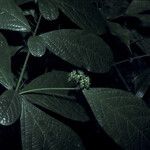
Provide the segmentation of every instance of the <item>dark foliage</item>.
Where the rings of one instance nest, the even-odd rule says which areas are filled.
[[[150,150],[150,144],[150,76],[150,0],[0,0],[0,150],[7,150],[13,149],[18,150],[81,150],[85,149],[88,150],[110,149],[119,150],[123,149],[128,150]]]

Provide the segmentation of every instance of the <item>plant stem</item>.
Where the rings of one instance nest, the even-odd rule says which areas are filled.
[[[30,56],[30,52],[28,51],[26,58],[24,62],[23,68],[22,68],[20,76],[15,90],[17,92],[19,88],[24,74],[27,64],[28,61]],[[40,15],[35,29],[33,33],[33,36],[35,36],[37,32],[41,19],[41,15]]]
[[[17,84],[15,92],[16,91],[18,91],[20,85],[25,71],[26,67],[30,54],[30,52],[28,51],[24,64],[20,75],[19,80]]]
[[[33,89],[25,91],[20,92],[19,94],[33,93],[34,92],[45,91],[58,90],[63,90],[61,91],[66,90],[80,90],[80,88],[41,88],[37,89]]]
[[[33,33],[33,36],[35,36],[37,32],[41,19],[42,15],[40,15],[35,29]]]
[[[117,65],[124,63],[129,61],[130,62],[135,60],[138,59],[146,57],[149,57],[150,55],[149,54],[145,54],[145,55],[138,56],[128,59],[123,60],[119,62],[117,62],[113,64],[114,66]]]
[[[118,75],[122,81],[128,91],[131,91],[129,86],[128,85],[126,81],[119,70],[117,66],[114,66],[118,74]]]

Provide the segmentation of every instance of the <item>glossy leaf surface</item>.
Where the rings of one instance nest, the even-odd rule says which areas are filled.
[[[17,6],[13,0],[0,0],[0,29],[3,29],[17,31],[28,32],[30,31],[30,27],[26,19],[23,15],[23,13],[19,7]]]
[[[21,96],[20,96],[12,90],[9,90],[5,92],[0,96],[0,123],[1,125],[5,125],[5,126],[13,124],[20,116],[21,112],[21,107],[20,103],[21,99]]]
[[[44,55],[46,50],[46,48],[44,42],[40,36],[33,36],[35,37],[30,37],[28,41],[28,44],[29,50],[33,56],[40,57]]]
[[[69,62],[70,63],[79,67],[87,69],[87,70],[92,72],[101,73],[108,72],[110,69],[111,65],[113,61],[113,56],[110,47],[99,37],[91,33],[86,32],[86,31],[70,29],[61,29],[63,30],[58,30],[43,34],[41,36],[47,47],[50,51],[51,52],[60,57],[64,60]]]

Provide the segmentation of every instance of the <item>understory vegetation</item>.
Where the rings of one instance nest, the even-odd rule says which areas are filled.
[[[150,81],[150,0],[0,0],[0,150],[7,150],[13,149],[18,150],[97,150],[103,149],[124,150],[150,150],[150,88],[149,90]]]

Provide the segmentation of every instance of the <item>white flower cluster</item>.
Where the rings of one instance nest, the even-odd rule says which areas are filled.
[[[85,72],[79,71],[71,71],[73,72],[69,73],[69,77],[68,80],[69,82],[73,82],[78,85],[80,85],[78,86],[82,89],[89,89],[91,83],[90,82],[90,78],[83,73]]]

